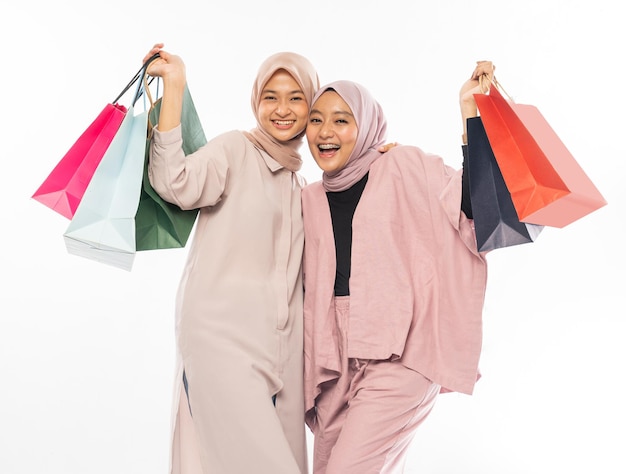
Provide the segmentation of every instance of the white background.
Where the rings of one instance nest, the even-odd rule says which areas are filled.
[[[322,83],[344,78],[364,83],[382,103],[390,122],[389,139],[437,153],[455,167],[461,166],[458,91],[478,60],[491,59],[497,66],[497,78],[517,102],[536,104],[610,204],[562,229],[546,228],[535,243],[490,253],[490,272],[484,318],[483,376],[473,396],[445,394],[416,435],[405,472],[481,474],[624,473],[626,440],[624,267],[625,95],[625,17],[618,2],[609,0],[435,1],[320,0],[315,2],[281,1],[134,1],[24,0],[0,5],[1,175],[0,290],[0,474],[166,473],[169,448],[170,406],[174,359],[173,304],[186,250],[138,253],[131,273],[68,254],[61,236],[69,222],[29,197],[101,108],[114,98],[139,67],[144,54],[159,40],[186,61],[190,88],[208,135],[255,126],[249,103],[252,80],[261,61],[274,52],[289,50],[304,54],[317,66]],[[303,172],[310,182],[320,176],[305,146]]]

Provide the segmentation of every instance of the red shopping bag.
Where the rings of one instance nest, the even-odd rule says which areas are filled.
[[[100,113],[80,136],[58,163],[31,197],[69,219],[73,216],[98,165],[116,133],[126,113],[126,107],[116,104],[106,104]]]
[[[486,133],[512,199],[520,221],[528,223],[561,228],[602,207],[608,203],[536,107],[532,105],[514,103],[510,98],[504,98],[500,92],[501,87],[495,80],[488,94],[474,94]]]

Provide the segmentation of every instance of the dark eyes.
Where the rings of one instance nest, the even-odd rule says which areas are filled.
[[[334,123],[339,124],[348,124],[350,123],[346,120],[344,119],[336,119],[334,122]],[[310,123],[321,123],[321,119],[312,117],[309,120]]]
[[[263,97],[263,100],[267,100],[274,101],[279,99],[275,96],[269,95]],[[305,99],[303,97],[295,96],[296,97],[292,97],[288,100],[293,101],[301,101]]]

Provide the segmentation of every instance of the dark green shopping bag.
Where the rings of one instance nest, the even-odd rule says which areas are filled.
[[[139,205],[135,218],[136,230],[136,251],[176,248],[180,248],[185,246],[194,225],[199,210],[182,210],[177,205],[164,201],[152,187],[148,177],[148,153],[151,139],[147,139],[146,147],[143,180]],[[207,143],[207,141],[191,96],[186,86],[184,96],[181,121],[183,144],[183,149],[186,155],[191,154]],[[156,125],[160,114],[161,100],[155,102],[149,114],[150,123]]]

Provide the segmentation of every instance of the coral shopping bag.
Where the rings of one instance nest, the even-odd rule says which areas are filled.
[[[94,121],[88,126],[57,164],[31,197],[69,219],[73,216],[97,167],[118,130],[127,112],[126,106],[116,103],[141,76],[142,67],[114,100],[110,103],[106,104]]]
[[[185,246],[194,224],[199,210],[182,210],[176,205],[163,200],[152,187],[149,181],[148,172],[150,139],[147,139],[143,181],[139,206],[135,217],[136,227],[136,251],[175,248],[180,248]],[[188,88],[186,85],[183,98],[181,122],[181,129],[183,141],[183,149],[186,155],[193,153],[207,142],[206,138]],[[160,112],[161,101],[159,98],[150,109],[149,120],[151,124],[157,124]]]
[[[495,80],[488,94],[475,94],[476,103],[491,146],[511,196],[519,218],[523,222],[561,228],[606,205],[606,201],[537,108],[531,105],[514,103],[510,98],[505,99],[500,92],[501,87]]]
[[[463,173],[468,175],[470,198],[477,242],[479,251],[487,251],[521,244],[534,242],[544,227],[520,222],[510,195],[495,158],[480,117],[474,117],[467,120],[467,156]]]
[[[148,120],[148,109],[135,113],[134,106],[143,92],[147,67],[151,59],[142,66],[140,81],[134,98],[117,132],[98,166],[68,227],[63,235],[69,253],[92,259],[130,271],[134,260],[135,252],[135,216],[139,201],[142,180]]]

